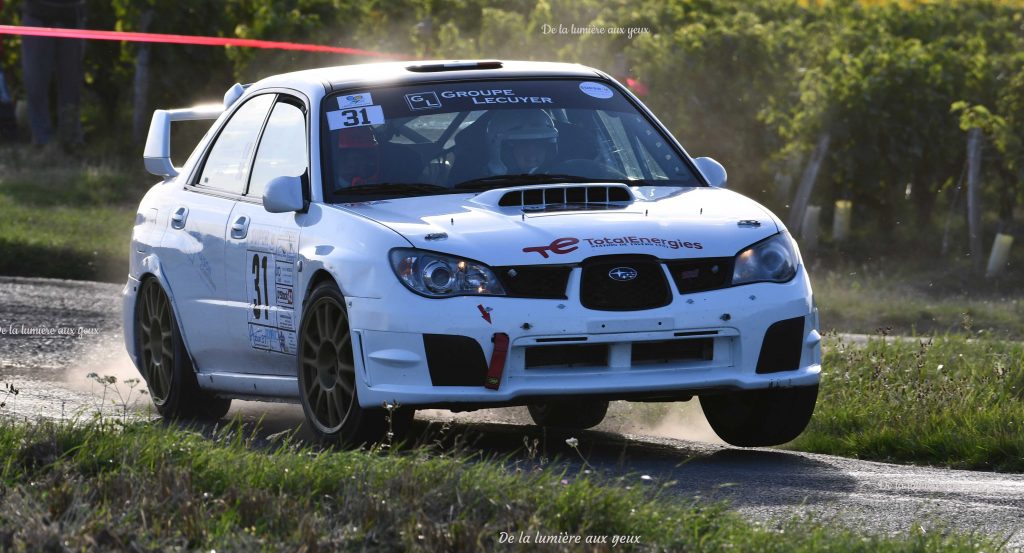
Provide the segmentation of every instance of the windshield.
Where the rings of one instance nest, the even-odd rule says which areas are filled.
[[[644,115],[614,88],[596,81],[567,80],[507,80],[436,83],[346,91],[327,97],[322,104],[322,129],[325,199],[329,202],[355,202],[381,198],[469,192],[517,185],[556,182],[622,182],[640,187],[687,187],[703,185],[683,157]]]

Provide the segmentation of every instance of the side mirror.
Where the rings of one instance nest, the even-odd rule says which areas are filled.
[[[709,157],[699,157],[694,160],[698,168],[712,187],[726,188],[727,174],[725,169],[720,163]]]
[[[273,179],[266,185],[263,195],[263,203],[265,210],[271,213],[282,213],[300,211],[306,207],[302,195],[302,178],[295,176],[281,176]]]

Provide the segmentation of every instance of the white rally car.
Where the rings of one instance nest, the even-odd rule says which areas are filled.
[[[798,436],[813,413],[820,375],[820,336],[809,280],[795,243],[780,220],[761,205],[725,188],[726,170],[709,158],[691,158],[645,106],[606,73],[575,64],[477,61],[370,64],[287,73],[228,90],[222,105],[155,112],[145,151],[146,167],[163,178],[142,200],[133,230],[129,279],[123,293],[125,343],[161,415],[172,417],[222,417],[233,398],[300,402],[314,432],[329,442],[359,443],[377,439],[385,430],[387,405],[399,430],[417,408],[472,409],[526,404],[537,424],[585,429],[601,422],[610,400],[673,401],[698,397],[711,426],[727,443],[743,446],[778,444]],[[197,119],[217,119],[186,162],[178,168],[170,161],[170,123]]]

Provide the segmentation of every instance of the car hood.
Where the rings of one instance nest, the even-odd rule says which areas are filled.
[[[626,254],[644,254],[666,259],[733,256],[744,248],[779,231],[777,221],[767,209],[740,194],[719,188],[645,188],[638,189],[637,196],[669,194],[658,199],[641,199],[617,208],[596,210],[550,208],[543,211],[525,211],[518,207],[501,207],[480,202],[474,194],[438,195],[341,204],[334,207],[368,218],[401,234],[415,247],[456,255],[499,266],[507,265],[576,263],[595,255]]]

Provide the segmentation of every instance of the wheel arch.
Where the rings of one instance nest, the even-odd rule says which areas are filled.
[[[139,283],[139,290],[148,279],[156,279],[163,291],[167,296],[171,307],[175,322],[178,326],[178,332],[193,368],[193,372],[198,372],[198,367],[191,353],[186,333],[182,330],[181,325],[180,309],[175,300],[173,290],[161,267],[160,260],[154,253],[141,260],[141,270],[136,278]],[[139,359],[138,344],[135,327],[140,298],[137,292],[132,303],[131,324],[132,339],[130,345],[132,359]]]
[[[332,282],[337,286],[343,297],[344,297],[344,293],[341,288],[340,282],[331,272],[324,268],[318,268],[311,276],[305,288],[303,299],[303,304],[317,286],[325,282]]]

